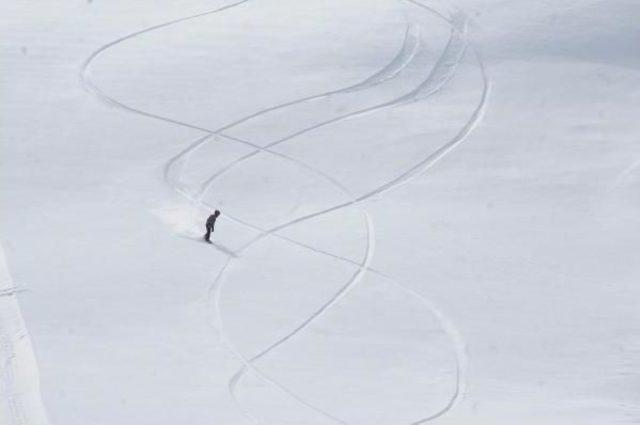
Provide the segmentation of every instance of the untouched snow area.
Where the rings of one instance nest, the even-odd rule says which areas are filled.
[[[465,0],[452,4],[422,0],[285,0],[207,1],[95,0],[87,2],[5,2],[0,19],[1,196],[0,327],[0,425],[351,424],[603,425],[640,423],[640,267],[636,258],[640,240],[640,3],[634,0]],[[205,219],[216,207],[222,211],[211,246],[200,242]]]

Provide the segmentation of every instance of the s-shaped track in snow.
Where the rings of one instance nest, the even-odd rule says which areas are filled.
[[[140,35],[178,23],[223,11],[247,2],[243,0],[209,11],[173,20],[137,31],[102,46],[89,56],[82,66],[80,76],[83,86],[101,101],[129,112],[204,132],[205,134],[180,153],[169,160],[165,167],[165,180],[176,191],[197,205],[207,205],[202,199],[208,190],[222,174],[260,153],[276,156],[316,175],[348,197],[348,201],[295,219],[266,230],[228,214],[224,215],[242,225],[259,232],[257,236],[229,256],[210,287],[217,319],[218,329],[224,342],[242,363],[242,367],[229,382],[230,392],[245,416],[255,423],[263,423],[242,406],[236,394],[236,388],[250,369],[267,382],[283,391],[296,401],[336,423],[349,424],[345,420],[326,410],[314,405],[280,383],[258,368],[255,363],[302,331],[345,297],[364,277],[365,272],[382,276],[401,290],[419,299],[438,321],[443,331],[448,335],[454,348],[456,368],[455,388],[447,403],[437,411],[411,422],[412,425],[423,424],[447,413],[464,394],[466,379],[466,353],[463,339],[450,319],[424,296],[402,285],[389,276],[370,267],[375,242],[373,221],[361,204],[373,196],[381,194],[411,180],[429,168],[463,142],[480,120],[489,94],[489,83],[481,55],[468,39],[466,16],[460,12],[448,16],[416,0],[405,0],[433,14],[451,27],[449,41],[425,80],[412,90],[389,101],[344,114],[297,131],[264,146],[223,133],[242,123],[276,110],[322,98],[365,90],[398,78],[415,57],[420,47],[420,40],[416,26],[408,26],[403,44],[397,55],[383,68],[370,77],[352,86],[290,101],[251,114],[217,129],[210,129],[131,107],[104,93],[89,77],[89,69],[94,59],[108,49]],[[426,98],[437,92],[452,78],[458,65],[470,46],[482,78],[482,95],[472,114],[456,135],[431,154],[386,183],[363,194],[356,195],[333,177],[300,160],[272,150],[276,145],[308,132],[350,118]],[[317,309],[289,332],[260,351],[257,355],[247,358],[238,351],[226,333],[220,307],[222,289],[229,264],[258,241],[266,237],[274,237],[318,253],[356,266],[356,270],[346,283]],[[366,249],[361,262],[339,256],[277,233],[289,226],[351,206],[359,207],[367,227]],[[182,187],[175,176],[188,156],[210,140],[214,135],[254,148],[252,152],[232,162],[206,180],[194,196]]]

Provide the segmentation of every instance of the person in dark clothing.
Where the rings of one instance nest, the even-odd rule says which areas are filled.
[[[206,233],[204,236],[204,240],[209,243],[211,243],[210,239],[211,235],[211,234],[214,230],[214,226],[217,219],[220,214],[220,210],[215,210],[214,214],[210,215],[207,220],[206,223]]]

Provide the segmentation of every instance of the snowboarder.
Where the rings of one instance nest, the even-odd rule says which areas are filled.
[[[214,214],[210,215],[208,218],[206,222],[206,233],[204,236],[204,240],[209,243],[211,243],[210,238],[211,234],[214,230],[214,226],[217,219],[220,214],[220,210],[215,210]]]

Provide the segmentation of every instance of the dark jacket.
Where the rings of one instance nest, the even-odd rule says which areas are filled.
[[[206,222],[206,227],[212,229],[213,229],[218,216],[214,215],[210,215]]]

